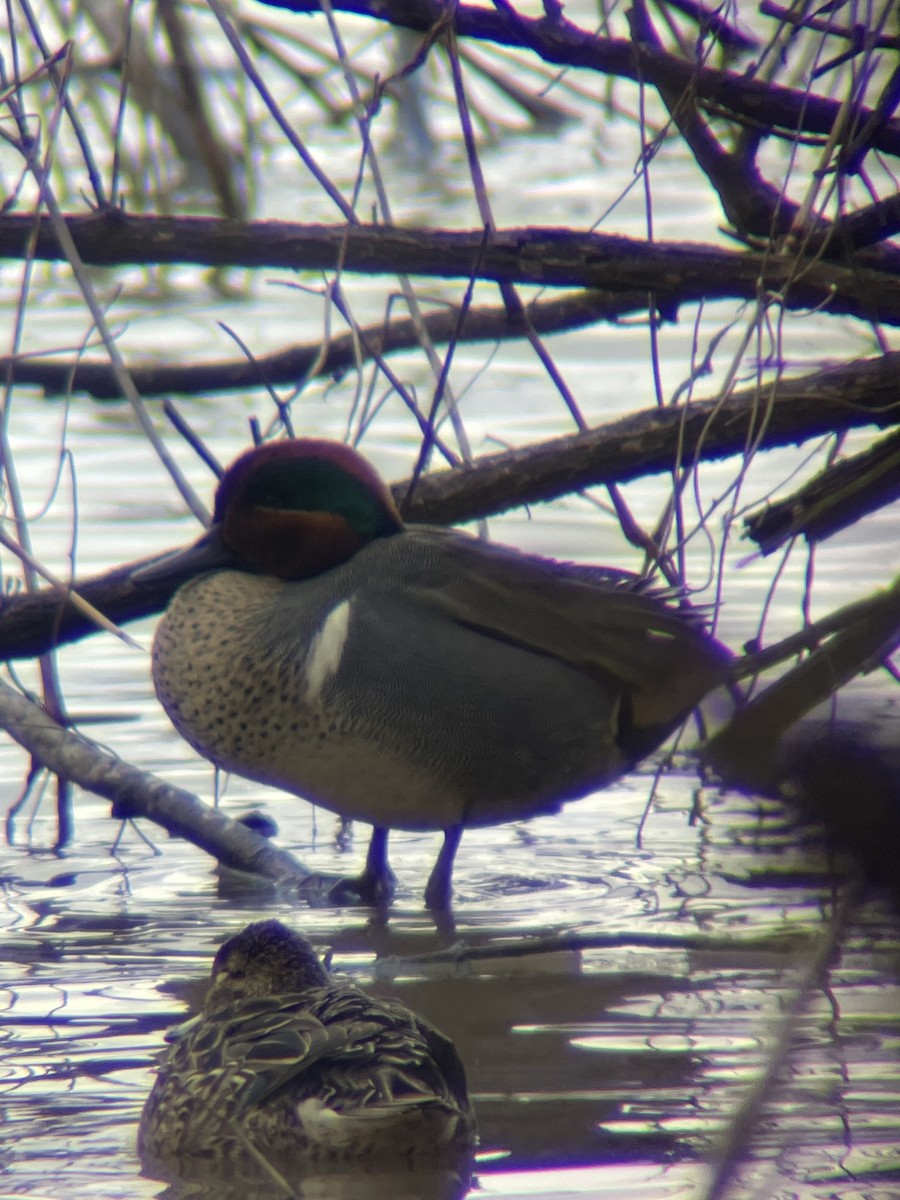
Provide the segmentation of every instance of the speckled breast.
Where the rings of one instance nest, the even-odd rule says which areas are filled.
[[[408,828],[443,828],[461,819],[464,800],[452,783],[425,764],[412,762],[384,730],[329,694],[328,682],[337,673],[348,605],[338,596],[323,604],[319,588],[223,570],[191,581],[179,590],[158,627],[153,646],[153,677],[157,695],[179,733],[202,755],[223,769],[292,792],[350,818]],[[301,600],[310,595],[308,608]]]

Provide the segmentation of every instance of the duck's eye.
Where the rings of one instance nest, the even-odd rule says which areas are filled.
[[[238,963],[227,959],[216,964],[214,970],[213,978],[216,983],[225,979],[232,980],[239,980],[244,978],[246,974],[246,968]]]
[[[307,510],[321,507],[321,497],[327,494],[327,484],[336,471],[331,463],[304,462],[302,470],[298,470],[295,461],[274,460],[263,465],[247,480],[244,498],[248,504],[265,508],[293,510]]]

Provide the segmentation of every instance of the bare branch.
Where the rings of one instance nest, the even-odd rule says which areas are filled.
[[[256,833],[205,804],[189,792],[174,787],[108,753],[83,736],[55,722],[41,707],[0,681],[0,725],[35,758],[49,770],[112,802],[112,816],[121,819],[144,817],[164,827],[171,835],[185,838],[228,866],[281,883],[300,884],[311,873],[289,854]]]
[[[841,101],[766,82],[743,73],[701,66],[666,52],[648,50],[627,40],[600,37],[564,19],[525,18],[510,5],[498,5],[493,9],[458,3],[454,9],[456,35],[531,50],[545,62],[561,66],[578,67],[654,85],[691,90],[701,104],[710,106],[736,120],[758,125],[763,120],[770,132],[794,139],[800,132],[830,135],[840,111]],[[355,13],[425,33],[446,17],[446,7],[438,0],[338,0],[334,10]],[[900,154],[900,122],[893,120],[878,124],[871,146],[893,155]],[[319,12],[317,0],[263,0],[270,6],[300,13]],[[871,109],[861,108],[859,117],[865,122],[871,114]]]
[[[689,463],[740,454],[757,439],[761,448],[784,445],[829,432],[871,424],[886,426],[900,421],[900,352],[827,369],[762,390],[737,392],[725,400],[698,401],[685,408],[647,410],[591,430],[483,458],[473,465],[421,476],[405,509],[409,521],[447,524],[476,519],[518,506],[550,500],[594,485],[620,483]],[[4,598],[0,607],[0,659],[31,658],[49,648],[86,636],[97,629],[60,589]],[[136,583],[130,576],[138,563],[96,577],[75,582],[80,596],[119,624],[162,610],[183,579]],[[393,485],[398,504],[406,498],[409,480]]]

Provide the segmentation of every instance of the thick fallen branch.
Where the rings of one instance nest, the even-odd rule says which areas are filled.
[[[748,537],[757,543],[764,555],[769,555],[793,537],[804,536],[810,544],[824,540],[873,512],[900,499],[900,434],[894,432],[859,453],[833,463],[792,495],[769,504],[763,509],[746,517],[744,522]]]
[[[900,277],[871,267],[860,253],[849,266],[800,256],[737,251],[682,242],[647,242],[622,236],[575,232],[562,227],[528,227],[497,230],[486,236],[484,230],[413,229],[381,225],[306,225],[274,221],[242,222],[213,218],[139,216],[115,210],[65,218],[81,260],[92,265],[193,263],[210,266],[329,271],[489,280],[497,283],[657,292],[677,295],[678,303],[729,298],[756,300],[769,292],[790,309],[821,308],[830,313],[900,325]],[[0,215],[0,257],[61,261],[65,257],[47,220],[41,221],[36,235],[34,216]]]
[[[816,372],[800,379],[780,381],[778,388],[737,392],[725,401],[698,401],[683,409],[652,409],[588,431],[480,459],[475,465],[421,476],[410,499],[408,480],[394,485],[393,492],[408,521],[453,524],[495,514],[514,507],[550,500],[594,485],[625,482],[651,474],[692,466],[696,462],[745,454],[750,446],[763,449],[799,442],[807,438],[868,424],[885,425],[900,422],[900,352]],[[95,631],[95,626],[57,589],[0,599],[0,659],[30,658]],[[181,580],[176,579],[148,586],[136,584],[129,576],[138,563],[74,583],[77,592],[118,625],[163,609]]]
[[[97,625],[67,598],[68,592],[57,588],[50,588],[43,591],[3,596],[0,600],[0,630],[5,630],[9,639],[7,656],[0,653],[0,658],[33,658],[49,650],[97,631]],[[148,559],[116,568],[101,575],[75,581],[73,587],[88,603],[106,615],[114,613],[113,623],[120,625],[161,611],[167,605],[178,585],[175,580],[139,584],[131,580],[131,572],[153,560]],[[16,649],[21,644],[24,654]]]
[[[165,828],[171,835],[185,838],[229,867],[255,874],[282,884],[298,885],[310,876],[310,871],[286,851],[280,850],[265,838],[211,808],[189,792],[174,787],[108,753],[83,736],[58,724],[43,709],[7,684],[0,682],[0,725],[47,769],[112,802],[112,816],[119,819],[146,818]]]
[[[473,467],[430,473],[419,480],[412,500],[405,504],[403,484],[394,488],[407,520],[452,523],[495,514],[513,506],[546,501],[597,484],[624,483],[648,475],[759,450],[799,443],[809,438],[871,424],[882,426],[900,423],[900,352],[887,355],[824,369],[803,377],[734,393],[724,401],[702,400],[680,409],[648,409],[581,434],[573,434],[528,447],[481,458]]]

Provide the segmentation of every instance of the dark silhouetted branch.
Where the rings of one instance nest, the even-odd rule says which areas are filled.
[[[118,211],[67,217],[67,227],[84,262],[94,265],[193,263],[212,266],[263,267],[291,270],[341,270],[369,274],[406,274],[437,278],[482,279],[504,284],[594,288],[625,292],[662,289],[682,303],[727,298],[755,300],[769,293],[790,309],[818,308],[871,321],[900,325],[900,277],[857,263],[849,267],[812,258],[728,250],[681,242],[646,242],[622,236],[574,232],[560,226],[454,231],[378,225],[346,226],[304,225],[272,221],[244,223],[213,218],[131,216]],[[34,217],[0,216],[0,257],[23,258],[30,249],[36,259],[55,261],[64,257],[49,222],[43,221],[34,237]]]
[[[769,554],[795,536],[803,536],[811,543],[821,541],[848,527],[872,512],[900,499],[900,435],[893,433],[862,452],[833,463],[791,496],[768,505],[761,511],[746,517],[745,524],[748,536],[757,543],[764,554]]]
[[[548,64],[582,68],[654,85],[691,89],[700,103],[735,121],[745,121],[755,126],[764,123],[770,133],[794,138],[803,133],[828,136],[839,127],[841,100],[774,84],[743,73],[703,66],[669,53],[649,50],[624,39],[603,38],[561,17],[553,19],[524,17],[514,5],[495,0],[494,9],[461,3],[453,8],[456,35],[530,50]],[[334,0],[333,9],[366,16],[427,34],[447,17],[447,6],[439,0]],[[872,146],[889,154],[900,155],[900,122],[891,120],[878,127]],[[318,0],[264,0],[269,6],[300,13],[320,12]],[[861,107],[860,122],[867,120],[872,110]]]
[[[900,422],[900,352],[819,371],[809,376],[736,393],[725,400],[698,401],[685,408],[647,410],[591,430],[482,458],[472,466],[420,476],[410,497],[408,480],[394,485],[394,494],[409,521],[452,524],[491,515],[518,506],[550,500],[592,486],[621,482],[744,453],[751,444],[764,449],[863,425],[888,425]],[[30,658],[95,631],[95,625],[56,588],[33,594],[3,597],[0,607],[0,659]],[[139,586],[129,577],[135,565],[76,583],[77,592],[118,625],[163,609],[181,580],[177,578]]]
[[[209,363],[132,365],[129,372],[139,393],[145,398],[157,395],[211,393],[235,389],[285,385],[293,387],[315,369],[317,377],[338,376],[375,357],[421,345],[418,323],[407,317],[374,324],[332,337],[324,348],[319,341],[268,354]],[[536,301],[525,307],[525,316],[536,333],[545,334],[572,330],[604,320],[612,321],[647,309],[647,291],[624,292],[590,290]],[[84,392],[97,399],[121,401],[121,394],[111,367],[105,362],[80,361],[74,364],[52,357],[0,358],[0,374],[20,384],[39,385],[48,396]],[[422,315],[421,322],[433,343],[493,341],[525,337],[525,320],[510,313],[504,305],[470,307],[462,316],[458,307],[450,306]],[[676,299],[665,291],[657,292],[657,303],[671,311]]]

